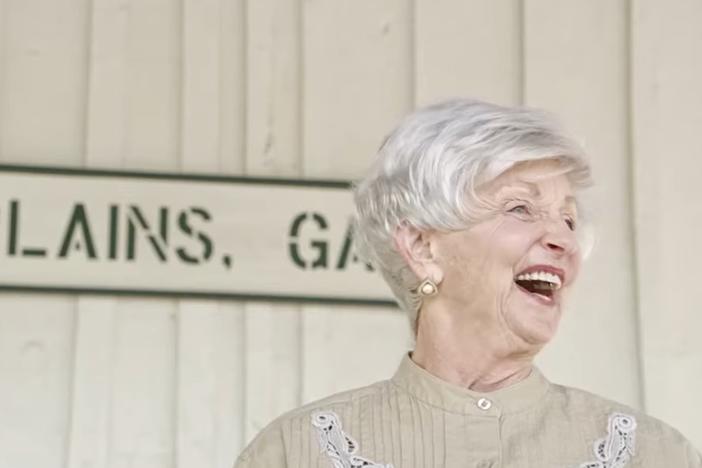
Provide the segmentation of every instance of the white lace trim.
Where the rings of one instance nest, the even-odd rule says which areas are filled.
[[[332,411],[312,413],[312,425],[317,428],[321,453],[326,453],[330,458],[334,468],[355,468],[359,467],[374,468],[393,468],[391,464],[378,464],[362,457],[355,455],[359,448],[358,443],[351,437],[343,432],[339,417]]]
[[[632,416],[620,413],[614,413],[610,415],[608,423],[608,435],[604,438],[597,440],[594,445],[594,450],[597,461],[582,464],[579,468],[623,468],[635,453],[635,432],[637,425],[636,419]]]

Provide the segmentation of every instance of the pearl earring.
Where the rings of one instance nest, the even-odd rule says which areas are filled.
[[[427,278],[417,287],[416,291],[422,296],[427,297],[437,295],[438,291],[437,285],[429,278]]]

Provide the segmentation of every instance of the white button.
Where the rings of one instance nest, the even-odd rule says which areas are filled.
[[[477,405],[480,409],[485,410],[491,409],[492,403],[489,399],[485,398],[482,398],[478,400]]]

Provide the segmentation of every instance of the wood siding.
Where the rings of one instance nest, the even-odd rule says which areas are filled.
[[[702,429],[695,417],[701,412],[702,378],[702,300],[695,293],[702,256],[702,190],[698,135],[702,114],[702,4],[693,0],[565,0],[0,0],[0,161],[6,163],[313,178],[354,179],[364,172],[384,134],[411,109],[450,96],[471,96],[506,104],[525,104],[554,110],[589,150],[597,183],[589,197],[598,242],[582,273],[579,288],[556,340],[538,360],[551,381],[577,386],[649,411],[680,429],[702,449]],[[322,396],[389,376],[411,343],[405,317],[396,310],[378,307],[299,305],[216,301],[1,293],[0,298],[0,467],[93,468],[230,467],[243,445],[280,412]]]

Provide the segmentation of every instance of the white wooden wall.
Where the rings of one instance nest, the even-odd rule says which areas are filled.
[[[698,138],[702,116],[702,3],[691,0],[273,0],[0,0],[0,161],[27,164],[298,177],[353,178],[363,173],[384,133],[412,108],[449,96],[471,96],[509,104],[523,103],[555,110],[590,149],[597,183],[590,202],[598,229],[598,244],[582,275],[580,288],[555,343],[541,356],[541,366],[552,380],[581,387],[642,408],[678,427],[702,449],[702,339],[702,299],[697,293],[698,265],[702,264],[702,165]],[[229,467],[244,443],[276,415],[307,400],[390,376],[410,340],[404,317],[395,310],[357,307],[1,293],[0,304],[0,467],[93,468]]]

